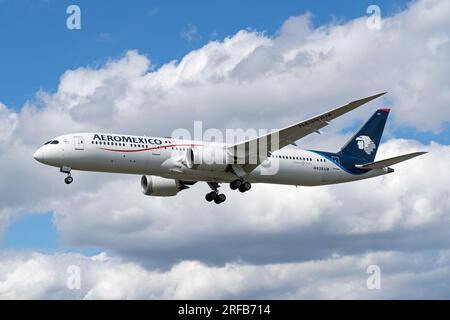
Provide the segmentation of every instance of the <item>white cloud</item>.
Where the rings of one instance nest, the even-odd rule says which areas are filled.
[[[410,140],[391,140],[380,147],[380,159],[417,150],[428,150],[429,154],[397,166],[394,174],[359,182],[323,187],[304,187],[256,185],[245,195],[229,190],[228,186],[223,187],[228,196],[226,204],[216,207],[202,199],[208,188],[202,184],[196,185],[173,198],[153,198],[140,195],[137,177],[124,177],[109,181],[90,193],[84,192],[77,197],[60,199],[54,201],[55,224],[66,243],[76,246],[96,246],[105,247],[135,258],[165,264],[184,259],[197,259],[218,263],[236,259],[255,262],[307,260],[312,253],[298,244],[287,245],[292,241],[314,243],[315,256],[324,256],[336,249],[336,243],[330,243],[326,240],[335,237],[345,245],[344,251],[363,252],[379,246],[390,247],[385,241],[396,237],[397,241],[406,241],[412,232],[425,235],[435,228],[448,225],[450,210],[450,201],[448,185],[450,148],[435,143],[425,146]],[[414,251],[424,247],[434,248],[433,242],[425,239],[423,243],[417,243]],[[278,254],[260,248],[267,245]],[[450,240],[448,236],[440,241]]]
[[[375,250],[417,251],[447,248],[450,205],[448,184],[450,147],[434,143],[426,146],[411,140],[391,139],[381,146],[379,158],[425,149],[429,154],[397,166],[394,174],[371,180],[329,187],[307,188],[256,185],[244,195],[227,191],[228,201],[219,207],[206,203],[203,198],[208,188],[201,183],[171,199],[148,198],[140,194],[137,176],[127,176],[74,172],[76,183],[66,187],[56,169],[41,166],[32,159],[33,151],[45,141],[62,133],[84,131],[104,131],[166,136],[179,127],[191,128],[194,120],[203,119],[203,128],[277,128],[363,96],[387,90],[387,98],[373,103],[334,122],[322,136],[312,136],[299,144],[337,149],[345,140],[342,129],[365,117],[381,104],[392,105],[393,111],[387,127],[411,126],[417,130],[439,131],[450,120],[449,55],[450,5],[449,1],[423,0],[414,3],[406,10],[385,20],[381,31],[367,30],[364,17],[341,24],[312,28],[309,14],[289,18],[274,37],[251,31],[241,31],[221,41],[213,41],[189,53],[179,62],[173,61],[155,69],[148,57],[131,50],[121,58],[96,67],[84,67],[67,71],[61,77],[57,92],[39,92],[35,103],[28,102],[16,113],[0,103],[0,233],[19,215],[29,212],[55,211],[55,224],[64,243],[76,246],[97,246],[147,265],[169,266],[183,260],[194,260],[203,262],[184,262],[172,268],[194,266],[197,271],[203,263],[221,264],[238,259],[255,264],[272,264],[322,259],[333,254],[349,256]],[[91,296],[116,292],[107,285],[122,280],[115,272],[101,285],[93,278]],[[44,288],[30,291],[30,295],[49,296],[56,291]],[[36,279],[52,284],[53,275],[43,270]],[[37,255],[40,266],[62,258]],[[27,268],[27,258],[20,258],[13,269]],[[348,293],[350,287],[336,286],[334,292]],[[20,288],[20,277],[13,278],[8,283]],[[189,290],[185,288],[179,296],[188,297]],[[307,296],[306,291],[300,291],[292,296]],[[176,294],[158,292],[157,296],[172,296]],[[311,288],[311,297],[320,295]],[[26,291],[12,294],[25,297]],[[11,285],[5,286],[5,292],[11,292]],[[127,295],[118,289],[117,296]]]
[[[128,262],[102,254],[91,258],[76,254],[60,254],[48,255],[36,253],[1,254],[0,259],[0,299],[37,299],[41,298],[96,299],[192,299],[273,298],[300,299],[304,298],[325,299],[373,298],[380,299],[428,298],[433,297],[448,298],[448,288],[441,285],[450,281],[450,272],[448,266],[450,255],[448,251],[432,252],[428,257],[418,254],[411,254],[395,252],[379,252],[348,257],[338,257],[300,263],[271,264],[267,265],[249,265],[235,262],[219,267],[209,266],[198,261],[184,261],[176,264],[167,270],[147,269],[133,262]],[[368,278],[367,267],[375,264],[381,268],[381,290],[368,290],[366,283]],[[70,290],[67,286],[68,279],[74,274],[68,272],[70,266],[78,266],[80,273],[80,289]]]
[[[17,114],[8,110],[8,109],[5,105],[0,103],[0,142],[3,143],[8,140],[11,136],[13,131],[15,130],[18,123]]]
[[[197,26],[190,24],[180,33],[180,38],[188,42],[189,43],[199,40],[201,37],[198,31],[198,30]]]

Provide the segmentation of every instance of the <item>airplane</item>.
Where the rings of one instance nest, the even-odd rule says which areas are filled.
[[[416,152],[376,161],[375,158],[390,109],[382,108],[376,110],[366,123],[348,141],[338,152],[303,150],[297,147],[285,148],[311,133],[317,133],[331,121],[385,94],[385,92],[357,100],[319,115],[258,137],[234,144],[166,138],[103,133],[77,133],[58,136],[48,141],[35,152],[33,156],[40,163],[59,168],[62,173],[66,174],[65,184],[73,183],[72,170],[133,174],[141,175],[141,188],[144,195],[151,196],[174,196],[198,182],[206,182],[212,190],[204,196],[208,202],[223,203],[226,199],[225,194],[219,192],[220,184],[227,183],[232,190],[249,191],[252,183],[263,183],[302,186],[311,186],[335,184],[371,178],[395,172],[390,166],[426,153]]]

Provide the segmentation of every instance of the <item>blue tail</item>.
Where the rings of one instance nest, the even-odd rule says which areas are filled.
[[[345,145],[337,155],[353,158],[360,163],[366,163],[373,162],[378,148],[384,128],[390,109],[378,109],[372,116],[362,127]]]

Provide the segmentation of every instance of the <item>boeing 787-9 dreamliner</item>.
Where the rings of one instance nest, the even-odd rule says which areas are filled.
[[[60,168],[60,172],[66,173],[65,184],[73,183],[72,170],[135,174],[142,175],[141,182],[142,193],[151,196],[173,196],[200,181],[207,183],[212,191],[206,194],[206,200],[218,204],[226,201],[226,196],[218,191],[221,183],[228,183],[231,189],[246,192],[250,190],[252,183],[263,183],[305,186],[327,185],[371,178],[394,172],[390,166],[420,155],[427,152],[416,152],[382,160],[374,161],[381,137],[390,109],[378,109],[354,136],[337,153],[285,147],[312,133],[318,132],[332,120],[384,94],[380,94],[357,100],[319,115],[258,137],[238,143],[223,143],[104,133],[78,133],[62,135],[52,139],[39,148],[34,154],[34,158],[41,163]]]

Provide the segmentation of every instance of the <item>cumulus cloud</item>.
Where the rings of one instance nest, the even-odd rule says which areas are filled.
[[[449,298],[448,288],[442,285],[450,280],[450,271],[448,267],[450,256],[449,250],[431,252],[426,260],[420,255],[395,252],[378,252],[348,257],[335,256],[320,260],[301,263],[269,264],[263,266],[243,264],[238,262],[228,263],[220,267],[209,266],[198,261],[184,261],[176,264],[166,271],[145,268],[137,264],[108,256],[104,253],[90,258],[76,254],[60,254],[48,255],[36,253],[9,253],[0,255],[0,273],[5,275],[0,280],[0,298],[5,299],[71,298],[84,299],[225,299],[251,298],[270,299],[276,298],[293,299],[311,298],[322,299],[369,299],[410,298],[414,299],[427,298]],[[370,275],[367,271],[369,266],[379,266],[380,284],[379,290],[367,284]]]
[[[0,138],[2,142],[10,138],[12,133],[16,127],[18,122],[16,113],[9,111],[5,105],[0,103]]]
[[[137,177],[126,177],[106,183],[95,192],[82,194],[74,199],[63,198],[54,205],[55,223],[65,242],[75,246],[93,246],[106,247],[146,263],[161,263],[166,266],[183,259],[196,259],[212,263],[222,263],[232,260],[242,260],[254,263],[272,263],[280,261],[307,260],[312,257],[318,258],[329,255],[336,251],[350,254],[359,253],[378,248],[387,249],[391,247],[416,250],[434,247],[432,231],[439,232],[443,246],[450,241],[443,228],[448,226],[450,203],[448,183],[450,148],[435,143],[425,146],[413,141],[397,139],[388,141],[380,147],[380,159],[417,150],[427,150],[431,152],[420,159],[412,160],[396,167],[395,174],[358,182],[324,187],[305,187],[254,185],[251,192],[244,194],[229,191],[226,206],[212,206],[202,199],[208,188],[201,184],[182,192],[175,198],[147,198],[139,194]],[[412,234],[423,235],[422,240],[406,245]],[[271,250],[261,250],[262,246]]]
[[[429,154],[397,166],[394,174],[370,180],[335,186],[311,188],[257,185],[247,194],[227,192],[228,201],[220,206],[212,206],[203,200],[208,186],[199,184],[173,198],[165,199],[144,197],[139,191],[137,176],[74,172],[76,183],[68,187],[62,184],[62,178],[54,168],[45,167],[32,160],[33,150],[50,138],[67,132],[98,131],[167,136],[176,128],[192,128],[192,121],[202,119],[204,128],[278,128],[357,98],[387,90],[389,95],[333,122],[322,136],[311,136],[299,145],[336,150],[348,136],[341,131],[369,115],[380,103],[392,105],[394,112],[387,126],[439,132],[450,120],[449,55],[450,5],[449,1],[425,0],[412,3],[406,10],[384,20],[382,30],[367,30],[365,17],[342,23],[313,28],[309,14],[289,18],[274,37],[255,31],[243,30],[221,41],[213,41],[189,53],[179,61],[173,61],[156,68],[147,56],[131,50],[122,57],[99,66],[82,67],[63,73],[56,93],[39,92],[34,101],[26,103],[20,111],[14,111],[0,103],[0,236],[10,222],[25,213],[54,212],[55,224],[63,243],[74,246],[96,246],[130,261],[145,276],[156,266],[169,273],[178,268],[192,266],[197,270],[226,270],[231,267],[243,270],[250,266],[259,272],[267,266],[306,264],[310,259],[322,260],[335,254],[358,260],[372,251],[397,251],[398,261],[409,256],[402,252],[448,249],[449,206],[449,146],[435,143],[424,145],[416,141],[392,137],[381,146],[379,158],[420,150],[429,150]],[[37,265],[52,269],[61,259],[74,260],[95,265],[89,258],[71,255],[49,256],[36,254],[11,258],[16,270]],[[123,281],[117,268],[104,284],[98,284],[94,272],[90,289],[78,297],[96,297],[108,293],[108,282]],[[29,293],[38,296],[59,295],[59,285],[51,273],[42,272],[42,279],[50,285]],[[318,292],[300,290],[291,297],[320,296]],[[189,295],[157,292],[154,297],[189,297]],[[132,287],[144,296],[151,296],[145,287],[139,290]],[[6,297],[12,290],[9,284],[2,291]],[[117,297],[133,295],[118,289]],[[25,298],[26,292],[10,294]],[[118,266],[130,266],[124,262],[116,262]],[[267,281],[280,281],[274,276]]]

